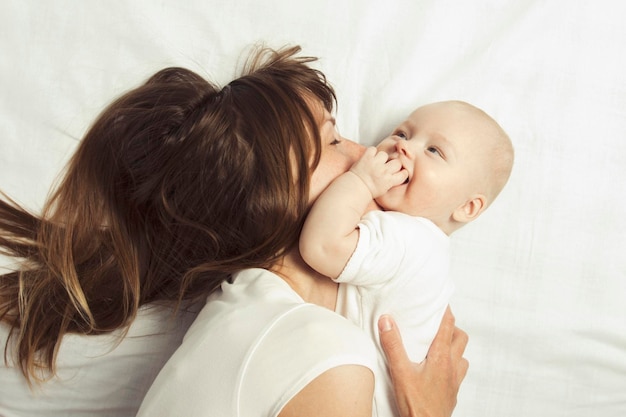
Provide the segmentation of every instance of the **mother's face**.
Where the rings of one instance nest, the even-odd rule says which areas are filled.
[[[311,179],[309,201],[314,201],[325,188],[337,177],[348,170],[357,159],[363,154],[365,147],[352,141],[342,137],[337,130],[334,117],[325,109],[321,107],[318,121],[321,120],[320,133],[322,144],[322,150],[320,160],[318,165],[314,171]]]

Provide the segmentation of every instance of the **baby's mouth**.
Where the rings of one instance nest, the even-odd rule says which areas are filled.
[[[404,185],[409,183],[409,177],[407,177],[407,179],[403,182],[403,186]]]

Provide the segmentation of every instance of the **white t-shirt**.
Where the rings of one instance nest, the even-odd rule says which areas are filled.
[[[0,417],[134,417],[145,394],[162,366],[182,341],[183,336],[197,314],[198,309],[181,312],[174,318],[170,309],[153,306],[145,306],[139,311],[126,336],[120,339],[121,331],[106,335],[88,336],[71,334],[64,337],[57,356],[57,377],[41,384],[34,384],[31,391],[19,368],[0,362]],[[4,348],[8,334],[8,326],[0,322],[0,346]]]
[[[359,239],[355,251],[336,281],[346,285],[340,285],[337,308],[338,312],[365,330],[378,347],[379,368],[385,366],[384,354],[380,345],[377,323],[380,315],[387,313],[392,314],[401,332],[407,352],[412,361],[421,362],[425,357],[431,343],[438,330],[453,291],[454,286],[449,276],[449,237],[428,219],[390,211],[371,211],[364,216],[359,224]],[[376,388],[377,407],[380,415],[388,415],[396,408],[390,378],[384,373],[384,380],[377,381]]]
[[[226,282],[211,296],[186,335],[182,344],[163,368],[145,398],[137,417],[181,416],[190,417],[208,416],[215,417],[229,417],[276,416],[288,402],[310,382],[325,371],[341,365],[356,364],[373,369],[376,365],[375,346],[361,330],[336,313],[303,301],[282,278],[264,269],[249,269],[240,272],[233,277],[232,283]]]

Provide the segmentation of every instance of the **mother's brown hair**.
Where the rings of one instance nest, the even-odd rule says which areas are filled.
[[[307,210],[310,173],[321,155],[318,122],[306,103],[313,97],[332,112],[336,96],[322,73],[308,66],[316,58],[295,56],[300,50],[298,46],[275,51],[261,48],[249,57],[242,76],[220,89],[189,70],[169,67],[155,74],[146,83],[117,99],[99,116],[78,147],[58,187],[46,203],[41,216],[31,214],[5,196],[0,202],[0,248],[4,254],[22,260],[19,270],[0,276],[0,319],[12,328],[4,353],[12,352],[28,380],[54,374],[56,353],[63,335],[68,333],[99,334],[128,326],[143,304],[160,301],[175,303],[206,296],[237,270],[249,267],[270,267],[296,243]]]

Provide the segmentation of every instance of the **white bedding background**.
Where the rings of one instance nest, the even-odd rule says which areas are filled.
[[[511,136],[517,153],[512,179],[495,204],[480,219],[453,235],[453,274],[458,287],[452,303],[458,324],[471,335],[466,354],[472,365],[459,396],[455,417],[589,416],[618,417],[626,416],[626,107],[626,6],[617,1],[391,0],[256,1],[252,0],[136,1],[35,1],[1,0],[0,5],[0,188],[30,208],[39,209],[53,180],[98,112],[121,92],[140,83],[156,70],[169,65],[187,66],[221,83],[233,76],[245,48],[260,40],[273,47],[300,43],[306,54],[321,57],[319,65],[336,88],[339,99],[338,122],[343,135],[372,145],[419,104],[453,98],[470,101],[494,116]]]

